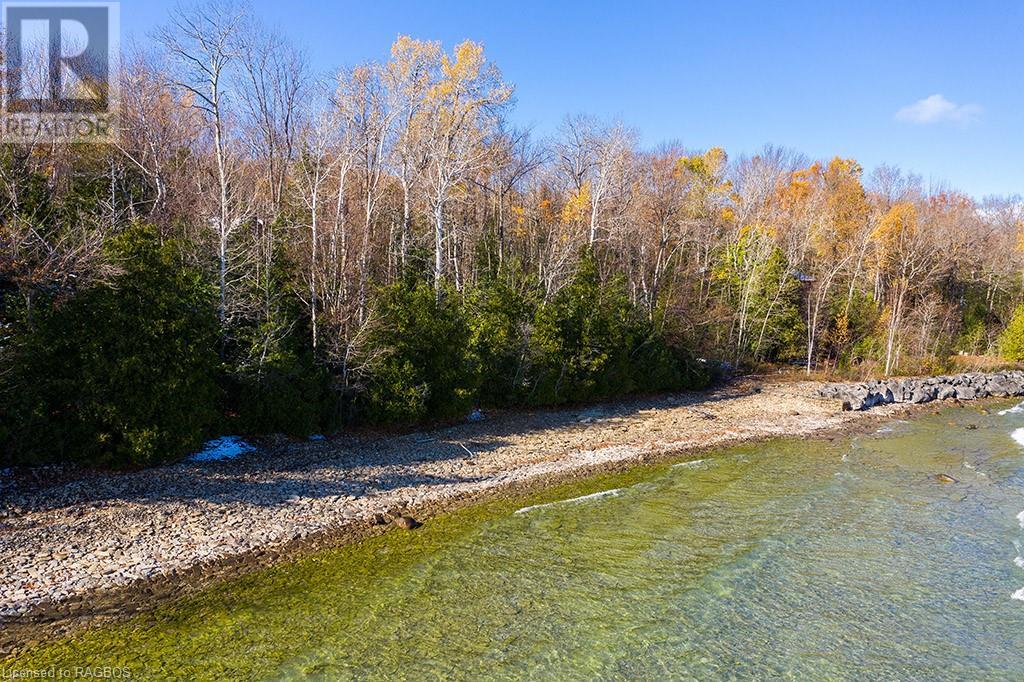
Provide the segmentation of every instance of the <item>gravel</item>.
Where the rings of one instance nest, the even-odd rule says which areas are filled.
[[[0,620],[16,619],[35,607],[172,574],[201,564],[283,545],[300,538],[358,523],[377,524],[421,507],[441,508],[449,500],[601,466],[718,444],[781,435],[805,435],[838,427],[858,417],[840,410],[837,403],[814,397],[820,385],[806,382],[754,385],[748,380],[717,391],[609,404],[585,409],[487,415],[487,419],[431,432],[384,438],[346,438],[292,442],[279,439],[234,459],[184,463],[129,473],[65,473],[53,481],[5,476],[0,510],[0,576]]]

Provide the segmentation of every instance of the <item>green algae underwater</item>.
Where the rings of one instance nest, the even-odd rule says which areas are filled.
[[[645,466],[513,499],[483,503],[436,517],[414,532],[392,532],[238,578],[116,625],[100,626],[29,650],[0,667],[0,672],[106,666],[128,669],[133,679],[642,679],[777,678],[1020,679],[1024,672],[1024,544],[1024,445],[1024,410],[985,415],[974,408],[947,408],[940,414],[887,422],[875,433],[827,441],[781,440],[727,448],[704,454],[702,460]],[[956,480],[943,485],[938,473]]]

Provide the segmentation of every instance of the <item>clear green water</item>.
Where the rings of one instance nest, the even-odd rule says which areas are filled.
[[[1024,602],[1010,598],[1024,583],[1024,570],[1013,563],[1024,534],[1015,516],[1024,509],[1024,449],[1009,434],[1024,425],[1024,413],[983,416],[974,408],[954,409],[889,426],[890,432],[828,442],[778,442],[723,450],[706,456],[703,464],[648,468],[552,490],[529,499],[494,503],[437,518],[415,532],[398,532],[239,580],[117,627],[99,629],[28,652],[8,668],[127,665],[135,679],[668,679],[749,678],[951,680],[1024,678]],[[513,513],[518,509],[612,489],[620,492]],[[940,472],[959,480],[945,486],[934,478]]]

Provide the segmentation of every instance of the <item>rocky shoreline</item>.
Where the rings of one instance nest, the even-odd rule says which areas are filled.
[[[966,373],[948,376],[923,377],[899,379],[875,380],[860,383],[830,384],[824,386],[817,392],[821,397],[840,401],[844,410],[865,410],[876,406],[897,403],[923,404],[935,400],[972,400],[991,397],[1001,398],[1024,395],[1024,372],[1015,370],[995,373]]]
[[[99,615],[118,616],[188,592],[206,581],[284,560],[298,552],[350,541],[389,529],[402,516],[424,522],[430,515],[472,500],[548,485],[568,478],[732,443],[778,437],[815,437],[907,410],[893,403],[869,413],[842,410],[835,398],[823,399],[820,382],[764,383],[749,379],[709,392],[628,401],[579,409],[507,414],[435,431],[388,437],[268,444],[236,460],[179,464],[123,474],[101,473],[50,484],[27,485],[4,490],[0,505],[0,552],[9,559],[0,568],[0,655],[11,653],[31,638],[62,631]]]

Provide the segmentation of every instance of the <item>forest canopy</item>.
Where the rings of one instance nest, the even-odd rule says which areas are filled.
[[[513,89],[479,43],[464,41],[448,51],[438,42],[398,36],[386,61],[347,66],[326,80],[315,75],[300,51],[238,4],[213,3],[177,10],[148,47],[123,56],[120,125],[116,145],[0,145],[0,463],[79,462],[141,466],[179,458],[217,432],[311,434],[359,423],[400,424],[461,417],[474,406],[557,405],[627,394],[705,386],[717,364],[789,363],[833,371],[857,365],[883,375],[938,370],[956,353],[1021,358],[1024,204],[1018,196],[976,199],[886,166],[867,172],[852,158],[812,160],[776,146],[733,159],[721,148],[691,149],[673,143],[642,149],[636,132],[619,122],[569,115],[552,137],[540,138],[512,124]]]

